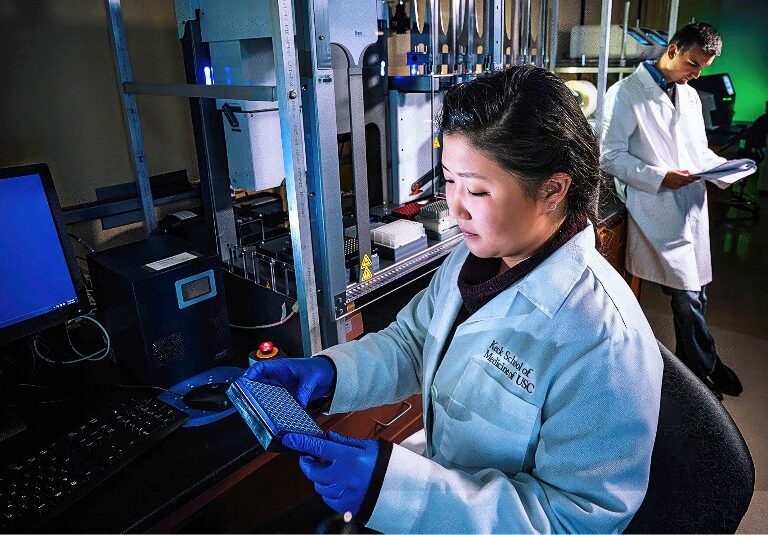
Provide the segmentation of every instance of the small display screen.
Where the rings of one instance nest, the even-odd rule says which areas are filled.
[[[189,301],[205,295],[211,292],[211,284],[208,276],[204,276],[200,278],[181,285],[181,290],[184,301]]]
[[[734,92],[733,86],[730,77],[726,74],[722,76],[725,88],[727,94],[733,96]]]

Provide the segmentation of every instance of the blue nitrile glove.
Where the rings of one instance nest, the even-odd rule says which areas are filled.
[[[283,437],[282,444],[286,447],[305,454],[300,457],[300,468],[308,479],[314,482],[314,487],[328,506],[342,514],[348,511],[354,516],[358,513],[369,487],[378,456],[379,446],[377,441],[345,437],[330,431],[327,438],[319,438],[314,436],[290,433]]]
[[[283,358],[258,362],[252,365],[245,373],[245,377],[252,380],[284,387],[305,409],[309,402],[330,396],[335,383],[335,369],[333,365],[327,358],[321,357],[311,358]]]

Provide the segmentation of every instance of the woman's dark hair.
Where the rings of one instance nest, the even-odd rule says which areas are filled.
[[[576,99],[560,78],[544,69],[531,66],[516,66],[505,70],[480,76],[472,80],[452,87],[446,92],[439,121],[439,129],[442,134],[460,134],[476,149],[484,153],[518,178],[523,189],[530,198],[539,199],[542,186],[554,173],[569,174],[572,180],[567,196],[567,214],[571,217],[583,212],[595,223],[598,196],[602,178],[598,140],[579,107]]]

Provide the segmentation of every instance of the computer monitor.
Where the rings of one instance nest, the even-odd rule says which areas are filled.
[[[48,167],[42,164],[0,169],[0,345],[63,322],[84,313],[88,307],[88,300],[70,240],[61,217],[61,210]]]
[[[722,127],[727,128],[731,126],[733,117],[736,98],[736,92],[730,76],[726,73],[721,73],[701,76],[697,79],[689,81],[689,84],[697,90],[704,104],[710,103],[702,107],[706,126],[710,124],[713,129]],[[708,94],[713,96],[711,97],[702,94]]]

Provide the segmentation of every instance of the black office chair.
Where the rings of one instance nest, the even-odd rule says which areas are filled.
[[[731,220],[738,219],[750,219],[754,221],[759,220],[760,212],[760,206],[759,201],[748,194],[748,182],[759,183],[759,172],[756,173],[734,184],[730,190],[730,200],[728,206],[736,209],[735,215],[727,218]],[[755,161],[759,166],[765,156],[765,150],[768,134],[768,114],[763,114],[743,133],[744,146],[739,148],[737,152],[737,158],[749,158]],[[739,216],[739,210],[748,213],[747,217]]]
[[[703,383],[675,356],[660,344],[664,365],[660,412],[656,441],[652,455],[649,488],[644,501],[624,533],[734,533],[749,505],[753,492],[755,475],[753,462],[746,444],[739,430],[724,407]]]

